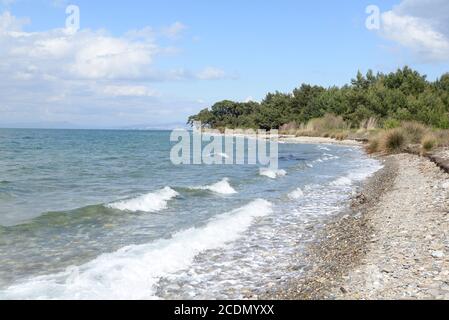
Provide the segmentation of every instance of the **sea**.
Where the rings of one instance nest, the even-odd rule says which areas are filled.
[[[279,168],[275,170],[252,165],[174,165],[170,160],[170,151],[173,146],[169,131],[63,130],[0,129],[0,299],[242,299],[260,296],[269,288],[285,284],[302,276],[310,265],[303,253],[317,240],[321,230],[332,218],[344,212],[363,181],[382,167],[380,162],[365,155],[361,148],[354,146],[301,144],[279,144]]]

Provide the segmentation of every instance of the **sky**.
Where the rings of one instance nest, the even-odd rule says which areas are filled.
[[[360,71],[390,72],[407,64],[427,75],[429,80],[434,80],[449,70],[449,0],[389,0],[351,1],[317,0],[313,1],[287,0],[268,1],[206,0],[122,1],[0,0],[0,127],[34,126],[92,128],[173,127],[186,122],[187,117],[221,100],[260,101],[270,91],[290,92],[303,83],[329,86],[346,84]],[[66,11],[70,4],[79,8],[79,29],[74,24],[73,11]]]

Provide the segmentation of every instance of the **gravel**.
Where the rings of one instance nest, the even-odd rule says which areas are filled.
[[[427,158],[406,154],[383,157],[385,167],[368,180],[359,194],[354,197],[350,211],[346,212],[329,223],[320,236],[318,242],[310,246],[305,254],[312,265],[301,278],[273,290],[264,298],[275,299],[346,299],[366,300],[389,299],[449,299],[449,190],[443,187],[449,183],[449,175],[445,173]]]

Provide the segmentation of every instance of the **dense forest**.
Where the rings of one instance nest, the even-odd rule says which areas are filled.
[[[307,123],[309,120],[322,117],[327,114],[333,114],[341,117],[354,128],[359,127],[362,122],[375,117],[381,125],[390,121],[418,121],[432,127],[444,129],[449,129],[449,73],[444,74],[434,82],[427,81],[426,77],[408,67],[405,67],[389,74],[368,72],[364,76],[360,71],[350,84],[340,87],[331,87],[327,88],[305,84],[295,89],[290,93],[268,93],[262,103],[252,102],[236,102],[227,100],[215,103],[210,109],[205,109],[196,115],[190,117],[187,123],[191,124],[195,121],[201,121],[204,126],[214,128],[250,128],[277,129],[286,123]]]

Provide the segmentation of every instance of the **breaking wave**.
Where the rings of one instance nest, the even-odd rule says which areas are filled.
[[[207,190],[215,193],[228,195],[232,194],[236,194],[237,192],[230,184],[228,178],[224,178],[224,179],[214,184],[206,186],[192,188],[192,189],[197,190]]]
[[[177,192],[169,187],[165,187],[165,188],[155,192],[146,194],[133,199],[125,200],[116,202],[106,205],[106,207],[123,211],[138,212],[155,212],[160,211],[166,209],[169,201],[179,195]]]
[[[104,254],[92,261],[80,267],[70,267],[66,271],[56,274],[32,278],[22,283],[10,287],[0,293],[0,299],[157,299],[155,287],[160,279],[186,268],[193,262],[195,257],[206,250],[218,249],[233,241],[237,240],[251,225],[255,218],[266,216],[272,213],[272,204],[266,200],[258,199],[241,208],[217,216],[211,220],[203,227],[193,228],[174,234],[171,239],[161,239],[149,244],[128,246],[114,253]]]
[[[263,176],[267,177],[271,179],[275,179],[279,177],[286,176],[287,174],[287,172],[286,171],[281,169],[279,170],[272,169],[266,168],[261,168],[259,173],[262,177]]]

